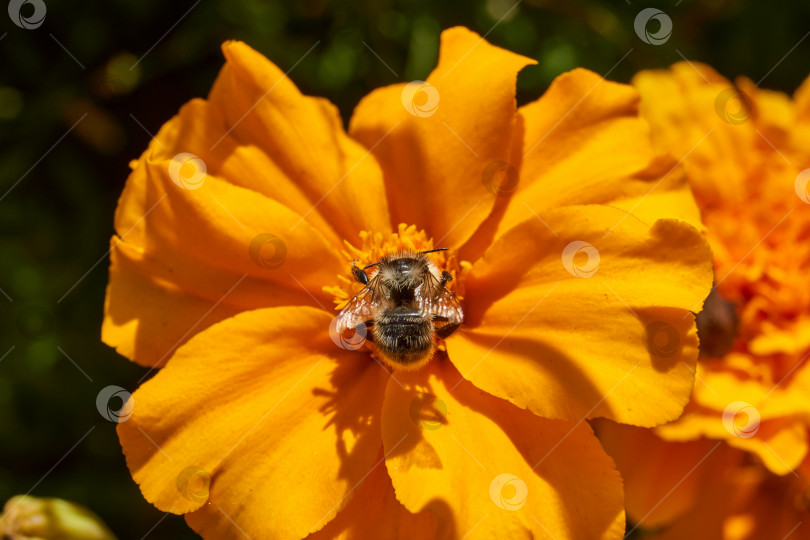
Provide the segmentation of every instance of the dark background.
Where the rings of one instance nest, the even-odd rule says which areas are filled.
[[[746,75],[766,87],[792,93],[810,71],[810,4],[804,0],[774,2],[717,0],[668,2],[525,0],[495,25],[514,4],[511,0],[457,2],[415,1],[394,2],[213,0],[45,1],[48,16],[38,29],[17,28],[7,15],[4,0],[0,19],[0,207],[0,503],[18,493],[61,497],[85,504],[100,514],[120,538],[195,538],[179,516],[166,517],[143,500],[124,463],[113,425],[96,411],[96,394],[110,384],[133,390],[144,371],[99,342],[113,212],[128,173],[127,162],[142,152],[154,132],[193,96],[205,96],[222,63],[219,43],[232,38],[246,41],[287,71],[319,40],[315,48],[289,75],[305,93],[327,97],[339,106],[346,120],[359,98],[380,85],[425,78],[436,62],[440,30],[460,24],[486,35],[489,41],[539,60],[539,65],[525,69],[519,77],[519,100],[522,104],[539,96],[556,75],[579,65],[626,83],[637,70],[668,66],[684,57],[709,63],[726,76]],[[637,13],[651,4],[667,13],[674,23],[671,39],[658,47],[644,43],[636,35],[632,24]]]

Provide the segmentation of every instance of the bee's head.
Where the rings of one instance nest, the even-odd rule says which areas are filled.
[[[408,256],[403,256],[391,256],[380,261],[379,266],[380,278],[383,285],[392,290],[401,291],[408,291],[413,289],[423,282],[424,278],[424,274],[427,270],[427,262],[424,257]]]

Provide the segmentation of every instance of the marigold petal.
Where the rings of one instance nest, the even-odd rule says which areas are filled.
[[[335,247],[299,216],[279,203],[255,192],[232,184],[208,173],[198,189],[184,189],[173,182],[169,161],[162,161],[145,156],[137,165],[128,181],[117,210],[115,224],[119,237],[113,239],[111,276],[106,305],[103,340],[123,354],[143,365],[153,365],[167,359],[174,348],[218,319],[243,310],[285,304],[309,304],[313,302],[308,291],[326,305],[330,299],[320,291],[324,283],[332,282],[346,268]],[[159,332],[152,333],[155,324],[170,317],[183,298],[189,298],[182,314]],[[156,319],[145,320],[161,310],[165,313]],[[155,304],[145,302],[147,293]]]
[[[336,348],[328,333],[330,314],[313,308],[285,307],[245,312],[209,328],[181,347],[166,367],[133,394],[134,406],[130,419],[118,424],[118,432],[131,473],[147,499],[161,509],[175,513],[195,512],[186,517],[193,529],[210,538],[235,537],[240,529],[253,538],[300,538],[323,527],[347,503],[355,488],[374,466],[381,452],[380,417],[386,374],[365,355]]]
[[[785,354],[801,358],[803,352],[810,349],[810,317],[802,314],[796,317],[792,324],[785,322],[783,327],[767,320],[763,321],[759,333],[751,338],[748,344],[749,349],[752,354],[762,357],[774,354]]]
[[[639,94],[632,86],[607,81],[598,75],[585,69],[577,69],[557,77],[541,98],[518,109],[525,131],[521,144],[522,160],[517,188],[499,214],[498,209],[475,239],[486,245],[517,224],[547,209],[567,205],[598,203],[616,206],[627,210],[650,224],[661,218],[677,218],[700,227],[699,212],[681,170],[673,160],[657,156],[650,141],[649,125],[638,114]]]
[[[599,419],[595,424],[595,429],[606,451],[615,461],[624,479],[625,504],[628,517],[633,526],[642,529],[656,529],[667,525],[687,514],[699,509],[708,489],[716,495],[720,492],[725,496],[730,494],[721,481],[723,471],[739,462],[740,454],[729,449],[721,442],[704,439],[688,442],[673,443],[664,441],[657,437],[652,430],[619,424]],[[704,532],[694,538],[721,538],[722,513],[712,512],[707,515],[709,519],[699,522]],[[678,523],[689,520],[679,519]]]
[[[200,331],[239,312],[241,308],[224,301],[215,306],[215,299],[202,297],[188,292],[172,280],[171,272],[155,260],[151,259],[135,248],[115,237],[111,240],[109,280],[105,302],[105,315],[102,325],[102,340],[109,345],[114,346],[118,353],[143,365],[159,365],[169,358],[174,350],[189,334]]]
[[[796,418],[782,418],[767,420],[760,420],[759,413],[753,419],[742,415],[738,421],[740,425],[735,428],[733,412],[730,417],[725,418],[722,411],[692,411],[675,422],[656,428],[656,433],[663,439],[669,441],[689,441],[704,437],[726,441],[730,446],[744,450],[758,456],[767,469],[778,475],[791,474],[807,456],[808,448],[808,438],[805,420]],[[743,409],[741,413],[746,415],[747,404],[736,406]],[[729,406],[734,407],[736,402],[730,402]]]
[[[387,467],[399,500],[411,511],[432,510],[439,518],[439,537],[494,538],[540,537],[569,538],[622,538],[624,530],[621,480],[587,424],[543,419],[479,390],[463,379],[453,365],[445,359],[436,360],[420,371],[397,373],[388,383],[384,404],[382,425]]]
[[[242,42],[230,41],[223,44],[223,52],[227,61],[210,92],[208,100],[224,117],[226,131],[219,133],[218,138],[227,135],[240,145],[253,145],[263,152],[273,164],[264,180],[266,190],[270,190],[277,199],[317,224],[329,223],[341,238],[355,240],[361,230],[390,231],[390,222],[381,170],[373,155],[346,134],[337,108],[325,99],[304,96],[279,68],[265,57]]]
[[[702,407],[720,411],[733,402],[740,401],[755,405],[761,418],[766,420],[792,416],[801,416],[810,414],[810,402],[806,399],[810,390],[810,364],[798,367],[791,378],[783,381],[779,384],[763,382],[751,377],[754,373],[741,374],[735,371],[729,360],[737,359],[725,357],[726,364],[708,367],[701,363],[698,373],[702,379],[702,383],[697,386],[694,393],[694,401]]]
[[[444,247],[459,247],[488,216],[496,198],[487,188],[483,177],[490,164],[510,161],[510,139],[515,126],[516,112],[515,89],[517,72],[535,61],[491,45],[472,31],[458,27],[443,31],[438,65],[419,92],[415,86],[400,84],[376,90],[363,99],[357,107],[350,123],[350,133],[374,152],[383,168],[392,223],[415,223],[426,230]]]
[[[783,387],[767,385],[753,379],[741,379],[732,372],[699,369],[700,382],[696,386],[689,412],[674,422],[656,428],[656,433],[667,441],[685,441],[705,437],[716,439],[725,439],[731,446],[756,454],[773,474],[782,475],[792,473],[806,457],[810,449],[805,417],[808,413],[807,392],[795,379]],[[807,374],[799,374],[803,378],[807,379]]]
[[[605,448],[616,462],[623,476],[628,517],[635,526],[657,540],[703,539],[754,540],[769,538],[807,537],[808,529],[803,523],[807,510],[802,498],[807,486],[806,469],[795,475],[776,476],[751,461],[745,452],[733,448],[721,441],[702,439],[689,442],[669,442],[656,437],[652,431],[598,420],[596,430]],[[810,466],[808,459],[803,466]]]
[[[697,356],[697,339],[692,311],[699,311],[712,283],[711,251],[699,232],[683,222],[662,219],[650,227],[614,208],[593,205],[552,210],[521,224],[504,234],[473,267],[465,282],[465,331],[447,340],[448,354],[463,376],[482,389],[542,416],[577,421],[601,416],[636,425],[652,426],[679,416],[690,395]]]
[[[762,149],[769,153],[773,151],[773,147],[787,149],[792,129],[795,124],[794,105],[789,96],[781,92],[759,88],[754,82],[745,77],[738,77],[735,81],[735,86],[746,95],[750,102],[751,121],[759,132],[760,138],[757,142]]]
[[[751,99],[708,66],[693,62],[682,62],[674,65],[668,70],[642,71],[633,78],[633,84],[642,96],[641,109],[644,117],[651,123],[654,142],[683,162],[693,188],[698,196],[706,201],[721,200],[726,203],[744,200],[747,191],[744,185],[748,170],[752,169],[754,156],[750,150],[756,143],[757,134],[751,122],[747,122]]]
[[[415,514],[409,512],[396,498],[392,483],[387,471],[382,451],[373,470],[357,489],[350,501],[325,528],[307,537],[307,540],[348,539],[397,539],[408,540],[418,538],[436,538],[437,521],[435,515],[428,510]]]
[[[156,160],[170,160],[180,153],[190,153],[203,159],[208,172],[231,183],[257,192],[280,203],[301,216],[332,244],[341,244],[342,238],[334,225],[347,225],[360,214],[355,210],[348,219],[342,218],[336,222],[335,216],[322,213],[329,207],[317,204],[329,187],[333,187],[344,196],[349,184],[339,183],[326,185],[328,177],[311,179],[306,176],[296,176],[298,169],[290,170],[289,160],[300,159],[301,145],[294,148],[279,147],[271,154],[262,146],[269,143],[264,139],[260,141],[237,138],[226,120],[224,113],[217,104],[201,99],[193,99],[182,107],[177,115],[170,120],[160,129],[155,139],[158,144],[150,144],[150,155]],[[369,185],[382,184],[381,172],[372,160],[366,173]],[[380,207],[374,209],[386,213],[386,207],[384,201]],[[288,114],[294,114],[294,109],[287,109]],[[292,156],[286,156],[289,151],[295,152]],[[352,210],[351,205],[347,203],[347,210]],[[232,213],[238,217],[238,209]],[[346,143],[358,147],[357,143]]]

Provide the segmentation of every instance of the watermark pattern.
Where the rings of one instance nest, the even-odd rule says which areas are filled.
[[[510,511],[516,511],[523,507],[526,502],[528,495],[528,488],[526,483],[518,477],[512,474],[504,473],[494,478],[490,485],[490,496],[494,504],[502,509]]]
[[[600,260],[600,255],[597,249],[592,245],[583,241],[574,241],[566,245],[562,253],[562,263],[565,268],[571,275],[581,278],[588,278],[594,275],[599,268]],[[581,260],[584,255],[585,261]]]
[[[178,491],[184,499],[197,503],[203,503],[208,500],[211,479],[211,475],[206,469],[196,466],[189,466],[182,470],[177,478],[176,484]]]
[[[667,42],[671,36],[673,27],[672,19],[664,12],[659,9],[650,7],[642,10],[638,13],[634,21],[635,34],[644,42],[651,45],[661,45]],[[650,25],[651,21],[656,21],[659,26],[656,32],[650,31]]]
[[[349,330],[342,332],[338,330],[337,325],[339,317],[335,317],[331,322],[329,328],[330,336],[333,342],[340,348],[348,350],[357,350],[363,347],[366,341],[368,330],[365,324],[361,323],[354,327],[354,334],[348,335]]]
[[[722,417],[723,424],[727,431],[732,435],[739,438],[751,438],[757,433],[760,423],[760,413],[754,406],[746,402],[740,401],[735,401],[728,405],[723,412]]]
[[[810,169],[805,169],[797,175],[794,186],[797,194],[802,201],[807,204],[810,204],[810,193],[808,189],[810,182]]]
[[[11,0],[8,5],[8,13],[11,20],[14,24],[21,28],[30,30],[39,28],[44,22],[46,15],[47,8],[43,0]],[[23,15],[23,10],[25,6],[31,6],[33,10],[27,16]]]
[[[513,165],[503,161],[497,160],[489,163],[482,171],[482,182],[484,186],[489,192],[498,197],[510,197],[517,189],[519,182],[519,172]]]
[[[409,410],[411,419],[414,423],[424,429],[432,431],[437,430],[447,423],[447,413],[448,411],[446,403],[433,394],[420,393],[412,399]]]
[[[254,237],[249,246],[249,256],[257,266],[267,269],[276,269],[282,266],[286,259],[287,251],[286,243],[279,237],[273,234],[267,233],[263,233]]]
[[[752,108],[752,102],[750,97],[736,87],[730,87],[721,91],[717,96],[715,100],[715,112],[721,120],[733,125],[740,125],[746,122],[750,116]]]
[[[643,336],[645,345],[651,355],[660,358],[669,358],[678,353],[681,347],[681,339],[680,334],[676,328],[667,322],[661,321],[655,321],[648,324],[645,328]]]
[[[129,392],[123,388],[115,385],[111,385],[102,389],[97,396],[96,403],[97,408],[102,417],[111,422],[118,423],[127,421],[131,416],[134,409],[134,400]],[[121,407],[117,410],[110,407],[110,401],[114,398],[119,398],[122,402]]]
[[[193,154],[184,152],[176,155],[172,158],[168,169],[170,178],[176,185],[185,190],[195,190],[200,188],[206,179],[207,169],[206,165],[202,159]]]
[[[52,335],[55,324],[55,319],[52,313],[41,307],[37,306],[26,306],[18,312],[15,322],[18,330],[23,337],[30,341],[43,341]]]
[[[404,108],[412,115],[418,117],[429,117],[436,113],[438,109],[440,98],[438,90],[431,84],[421,80],[417,80],[409,83],[404,87],[401,96],[401,101]]]

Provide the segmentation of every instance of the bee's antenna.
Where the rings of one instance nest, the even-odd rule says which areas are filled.
[[[364,267],[363,270],[370,268],[379,264],[379,261],[372,263]]]

